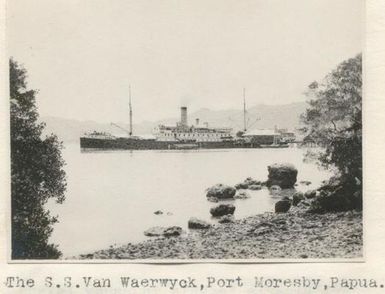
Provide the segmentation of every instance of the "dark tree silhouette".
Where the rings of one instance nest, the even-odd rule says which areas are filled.
[[[38,122],[38,116],[35,98],[37,91],[27,89],[27,71],[15,61],[10,59],[10,93],[11,159],[11,192],[12,242],[12,259],[42,259],[59,258],[61,254],[56,245],[47,243],[52,231],[52,225],[58,220],[44,207],[48,200],[54,198],[59,204],[65,200],[66,178],[63,168],[64,162],[61,156],[62,144],[55,135],[43,136],[44,123]]]
[[[337,174],[325,186],[320,189],[322,195],[315,203],[319,211],[358,209],[362,208],[362,83],[362,56],[360,54],[343,62],[325,78],[323,82],[314,82],[310,84],[307,92],[309,107],[301,118],[305,126],[303,130],[307,138],[324,147],[323,151],[314,154],[322,165],[326,167],[333,167],[337,169]]]

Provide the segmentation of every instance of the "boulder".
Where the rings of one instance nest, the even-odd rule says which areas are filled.
[[[211,225],[208,223],[202,220],[200,220],[194,217],[193,217],[189,219],[188,224],[188,228],[191,229],[206,229],[210,228]]]
[[[164,213],[160,210],[158,210],[153,213],[156,215],[161,215]]]
[[[230,214],[229,215],[225,215],[221,217],[218,221],[220,223],[233,223],[234,221],[234,216]]]
[[[238,191],[234,197],[236,199],[245,199],[250,198],[250,194],[248,192],[244,191]]]
[[[261,190],[262,188],[263,187],[259,184],[252,184],[254,185],[249,185],[249,189],[252,190]]]
[[[297,206],[301,201],[305,199],[304,194],[301,192],[297,192],[293,195],[292,200],[292,204],[293,206]]]
[[[288,200],[281,200],[277,202],[276,201],[275,208],[275,212],[278,213],[285,213],[289,210],[291,206],[291,202]]]
[[[283,189],[292,188],[296,182],[297,178],[298,171],[294,166],[294,165],[287,163],[283,163],[279,164],[278,163],[268,166],[268,175],[267,186],[270,187],[274,185],[278,185],[279,186]]]
[[[209,188],[206,195],[208,197],[214,197],[218,199],[218,200],[225,199],[233,198],[236,192],[236,189],[233,187],[221,184],[218,184],[214,186]]]
[[[212,216],[216,217],[225,216],[223,215],[233,214],[235,210],[235,206],[231,204],[221,204],[217,206],[210,209],[210,212]]]
[[[312,199],[316,197],[317,195],[317,191],[315,190],[309,190],[305,192],[304,196],[308,199]]]

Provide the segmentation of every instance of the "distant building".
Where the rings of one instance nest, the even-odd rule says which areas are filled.
[[[278,129],[277,131],[281,136],[281,142],[288,143],[294,142],[296,141],[296,137],[294,132],[290,132],[286,129]]]
[[[248,131],[242,135],[242,138],[244,138],[245,142],[249,143],[264,144],[270,145],[271,144],[275,144],[279,142],[281,137],[279,133],[274,130],[268,129],[254,129],[256,130],[252,130]]]
[[[181,120],[174,126],[158,125],[153,131],[154,136],[156,137],[158,141],[191,142],[219,142],[229,140],[233,139],[231,135],[232,129],[230,128],[209,128],[207,123],[205,122],[203,126],[199,125],[199,119],[195,119],[195,125],[188,126],[187,107],[181,107]]]

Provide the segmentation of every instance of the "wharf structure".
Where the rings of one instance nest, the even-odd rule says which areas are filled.
[[[256,130],[252,130],[248,131],[242,135],[242,137],[247,143],[264,144],[275,144],[279,141],[281,141],[281,137],[279,133],[274,130],[266,129],[254,129]]]

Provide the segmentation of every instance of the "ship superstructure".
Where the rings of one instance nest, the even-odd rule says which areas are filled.
[[[231,133],[233,128],[213,128],[209,127],[207,123],[200,125],[200,121],[198,117],[195,121],[195,124],[189,126],[188,122],[187,107],[181,107],[181,117],[180,121],[174,126],[169,126],[161,124],[154,128],[153,133],[158,141],[185,142],[183,141],[198,142],[220,142],[227,141],[232,139]]]

